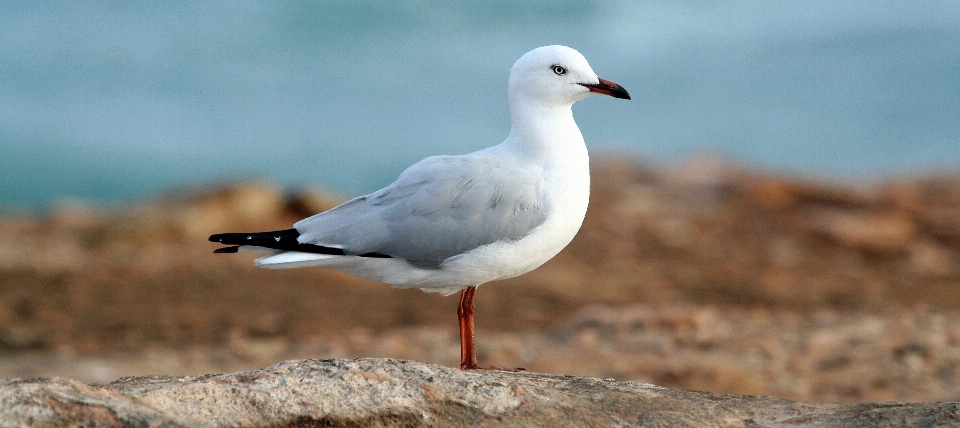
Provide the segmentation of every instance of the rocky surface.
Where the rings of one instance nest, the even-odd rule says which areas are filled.
[[[467,371],[421,363],[398,360],[359,359],[355,360],[292,360],[263,369],[224,375],[189,377],[152,376],[124,378],[106,385],[89,385],[65,378],[37,378],[0,381],[0,417],[7,425],[57,426],[165,426],[213,427],[222,426],[411,427],[522,426],[589,427],[661,426],[666,427],[749,427],[764,426],[807,427],[828,426],[861,427],[911,426],[920,427],[953,426],[960,424],[960,403],[896,403],[851,405],[803,403],[762,396],[739,396],[669,389],[648,384],[607,379],[527,373]]]
[[[567,249],[540,269],[512,280],[482,286],[476,297],[479,357],[487,364],[528,367],[532,371],[618,378],[681,388],[740,394],[765,394],[810,402],[955,401],[960,395],[960,174],[941,174],[842,184],[833,181],[773,175],[702,157],[665,168],[631,160],[605,160],[594,165],[591,206],[581,232]],[[181,191],[125,206],[103,207],[75,201],[61,203],[45,214],[6,213],[0,217],[0,378],[60,375],[91,382],[108,382],[121,376],[158,373],[180,375],[239,371],[296,358],[394,357],[456,366],[458,356],[454,298],[386,287],[322,269],[279,271],[254,268],[251,254],[214,255],[206,236],[215,232],[288,228],[295,220],[336,204],[338,197],[313,189],[285,191],[267,182],[248,182]]]

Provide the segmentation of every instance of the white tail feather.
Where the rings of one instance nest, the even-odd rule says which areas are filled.
[[[340,256],[312,253],[289,251],[259,258],[254,261],[256,265],[263,268],[280,269],[306,267],[319,267],[324,265],[324,261]]]
[[[281,250],[274,249],[265,247],[248,245],[243,245],[238,248],[237,252],[254,252],[273,253],[277,253],[281,251]]]

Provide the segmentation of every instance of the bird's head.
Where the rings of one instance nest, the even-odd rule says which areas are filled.
[[[626,90],[618,84],[599,78],[582,55],[574,49],[564,46],[555,45],[537,48],[523,55],[512,67],[509,80],[508,93],[511,100],[547,104],[570,105],[590,95],[601,94],[624,99],[631,99]]]

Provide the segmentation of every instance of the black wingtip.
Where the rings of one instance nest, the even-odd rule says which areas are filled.
[[[237,253],[241,246],[263,247],[283,251],[293,251],[334,255],[346,255],[347,253],[341,248],[302,243],[298,241],[300,234],[296,229],[290,229],[267,232],[235,233],[225,233],[210,235],[209,241],[229,246],[216,249],[213,253]],[[358,255],[361,257],[382,258],[393,258],[390,255],[376,252],[371,252]]]

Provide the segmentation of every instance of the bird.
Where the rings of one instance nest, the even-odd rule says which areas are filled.
[[[399,288],[416,288],[445,295],[461,292],[457,312],[460,329],[461,369],[523,370],[479,365],[475,350],[474,323],[474,296],[478,285],[524,274],[544,264],[569,244],[579,230],[587,211],[590,189],[589,155],[583,137],[573,117],[572,107],[575,102],[596,94],[629,100],[631,95],[619,84],[598,77],[582,54],[570,47],[555,45],[536,48],[520,57],[511,68],[507,85],[511,127],[504,142],[469,154],[429,156],[404,170],[393,183],[373,193],[353,198],[331,209],[296,222],[291,229],[262,232],[213,234],[208,240],[225,245],[214,253],[260,252],[271,253],[254,261],[259,267],[275,269],[310,267],[330,268]]]

